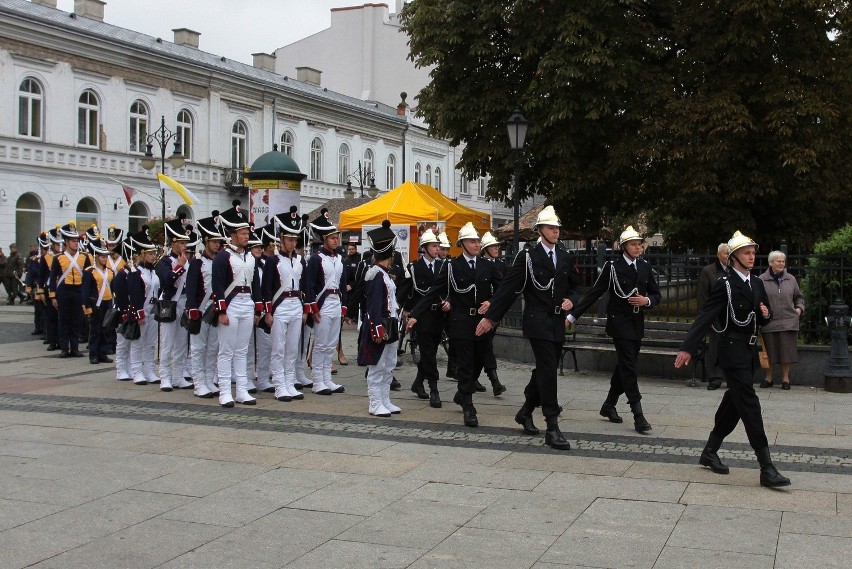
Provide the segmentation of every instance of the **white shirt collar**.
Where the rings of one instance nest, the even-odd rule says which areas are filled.
[[[628,265],[635,265],[637,260],[635,259],[630,259],[627,255],[623,254],[623,257],[625,261]],[[637,267],[638,269],[638,264]]]
[[[476,257],[469,256],[465,251],[463,254],[462,254],[468,264],[472,261],[476,262]]]
[[[744,274],[737,269],[732,267],[734,273],[738,275],[743,282],[746,282],[750,280],[750,273],[746,273]]]

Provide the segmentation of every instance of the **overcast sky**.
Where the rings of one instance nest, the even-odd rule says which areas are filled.
[[[262,52],[271,53],[276,49],[330,27],[330,8],[361,5],[370,0],[144,0],[106,0],[105,22],[152,36],[172,41],[174,28],[188,28],[201,33],[199,49],[249,64],[253,63],[251,53]],[[58,0],[57,8],[73,13],[74,0]],[[390,0],[386,2],[393,12],[397,2]]]

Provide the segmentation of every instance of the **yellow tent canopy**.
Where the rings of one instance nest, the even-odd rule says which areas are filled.
[[[490,230],[490,214],[468,208],[448,198],[429,185],[407,181],[393,190],[360,206],[341,212],[339,229],[344,230],[356,230],[365,225],[378,225],[387,218],[393,224],[411,226],[411,259],[417,259],[417,222],[439,221],[445,223],[447,234],[453,247],[451,254],[457,254],[461,252],[455,245],[458,233],[462,226],[471,221],[481,235]]]

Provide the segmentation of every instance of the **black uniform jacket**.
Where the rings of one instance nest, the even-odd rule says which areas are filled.
[[[561,305],[564,299],[570,299],[573,304],[577,302],[582,281],[576,269],[571,255],[557,247],[555,251],[556,259],[556,267],[551,261],[544,248],[539,244],[523,250],[518,254],[491,302],[491,306],[485,316],[496,322],[502,318],[522,291],[524,296],[524,308],[522,329],[525,337],[563,343],[565,335],[565,323],[566,313],[561,310]],[[546,290],[538,290],[532,279],[544,287],[553,279],[553,285]],[[532,275],[528,274],[528,256],[532,262]]]
[[[703,341],[705,335],[715,322],[717,330],[723,329],[727,320],[727,328],[721,334],[719,348],[719,365],[724,369],[753,369],[757,348],[756,343],[750,343],[750,339],[757,333],[757,327],[754,322],[742,327],[735,324],[728,314],[728,296],[726,283],[730,284],[732,304],[737,321],[743,322],[747,319],[750,312],[754,311],[757,325],[762,326],[769,323],[772,318],[771,311],[768,318],[763,318],[759,306],[761,302],[768,308],[769,302],[762,280],[750,274],[751,289],[738,275],[733,275],[719,279],[714,286],[709,297],[701,308],[679,350],[694,354]]]
[[[447,333],[450,338],[475,340],[475,328],[483,317],[476,312],[481,303],[491,298],[493,290],[500,286],[501,279],[493,263],[480,259],[476,259],[475,270],[471,269],[466,258],[462,255],[443,263],[433,285],[411,311],[410,316],[418,320],[427,311],[431,311],[432,304],[439,304],[444,297],[450,302],[451,309],[447,317]],[[476,287],[465,293],[457,292],[468,288],[475,283]],[[450,271],[455,282],[455,287],[450,282]]]
[[[403,309],[410,312],[432,286],[435,280],[440,273],[443,261],[439,259],[433,259],[433,270],[429,269],[427,261],[423,257],[409,264],[408,271],[410,278],[405,280],[402,287],[397,296],[402,300]],[[430,305],[429,309],[422,313],[418,321],[418,330],[428,333],[440,334],[444,325],[444,314],[441,308],[441,297],[434,304]]]
[[[607,315],[606,332],[611,337],[638,341],[644,337],[644,310],[658,306],[661,300],[661,294],[651,267],[645,260],[636,259],[636,270],[634,271],[621,255],[614,261],[609,261],[603,266],[602,271],[593,287],[586,292],[570,313],[577,319],[588,310],[603,293],[610,292],[606,309]],[[615,276],[624,295],[638,287],[638,294],[650,298],[651,304],[647,307],[640,307],[636,313],[629,302],[615,294],[611,280],[611,265],[615,266]]]

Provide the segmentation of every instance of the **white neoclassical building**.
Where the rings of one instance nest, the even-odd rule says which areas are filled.
[[[193,220],[229,206],[234,196],[244,194],[242,168],[275,145],[292,156],[307,178],[302,184],[301,209],[306,212],[331,198],[342,196],[348,180],[357,186],[358,163],[383,191],[415,176],[440,188],[454,188],[454,153],[445,142],[429,138],[424,128],[391,105],[334,92],[303,71],[295,77],[275,72],[275,56],[255,53],[253,67],[202,51],[198,32],[183,28],[174,30],[174,38],[157,38],[108,24],[109,6],[99,0],[76,0],[73,14],[56,8],[56,0],[0,0],[0,225],[0,244],[32,242],[39,231],[74,219],[82,228],[91,223],[134,229],[167,207],[167,215],[185,211]],[[150,171],[141,167],[149,137],[163,122],[179,142],[186,164],[175,169],[165,160],[164,172],[186,186],[201,202],[189,207],[174,193],[166,193],[162,202],[156,176],[160,162],[159,145],[153,147],[158,166]],[[138,189],[128,205],[122,184]],[[165,159],[174,152],[173,139],[166,146]]]

